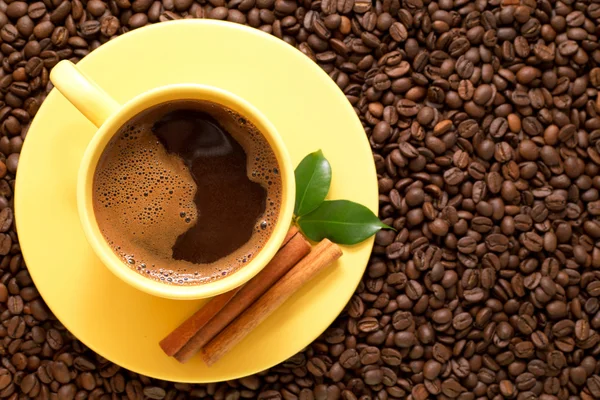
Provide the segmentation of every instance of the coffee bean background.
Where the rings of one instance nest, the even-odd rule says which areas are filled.
[[[108,0],[68,0],[0,1],[0,398],[79,399],[242,399],[459,399],[600,399],[600,225],[600,52],[599,43],[600,3],[586,0]],[[379,231],[366,274],[344,312],[317,341],[276,368],[240,380],[204,385],[174,384],[131,373],[93,353],[62,327],[45,306],[24,265],[13,220],[14,177],[29,123],[51,88],[47,74],[60,59],[76,61],[117,35],[148,24],[183,18],[212,18],[247,24],[285,40],[321,66],[339,86],[361,120],[372,148],[379,182],[380,218],[397,230]]]

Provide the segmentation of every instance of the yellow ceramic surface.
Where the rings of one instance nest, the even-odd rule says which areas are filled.
[[[103,266],[86,240],[78,215],[76,201],[77,172],[86,148],[97,129],[55,89],[45,100],[30,129],[20,158],[16,189],[16,218],[21,247],[32,278],[47,304],[64,325],[85,344],[106,358],[131,370],[154,377],[175,381],[204,382],[228,380],[264,370],[294,355],[322,333],[343,309],[358,284],[366,266],[372,246],[372,239],[356,246],[344,247],[344,257],[293,296],[231,352],[210,369],[197,357],[185,366],[164,355],[157,344],[162,338],[201,306],[204,300],[187,301],[166,299],[149,295],[126,284]],[[97,49],[77,65],[81,70],[121,104],[152,88],[173,83],[201,83],[221,88],[242,97],[259,109],[274,125],[287,146],[294,166],[309,152],[321,149],[332,164],[333,176],[330,199],[353,199],[377,211],[377,181],[370,148],[358,118],[340,90],[318,66],[286,43],[257,30],[237,25],[212,21],[185,20],[158,24],[126,34]]]
[[[131,285],[150,294],[172,299],[189,300],[211,297],[233,289],[248,281],[268,263],[278,250],[289,228],[293,214],[295,195],[294,170],[285,144],[273,125],[253,106],[241,98],[219,88],[197,84],[171,84],[147,91],[120,106],[92,81],[83,76],[69,60],[59,62],[52,71],[50,77],[56,88],[99,128],[85,151],[78,176],[77,189],[77,203],[82,226],[89,243],[103,263],[116,275]],[[262,132],[275,154],[280,168],[282,181],[282,202],[276,225],[272,234],[260,252],[240,270],[222,279],[201,285],[187,286],[170,285],[147,278],[128,267],[113,251],[104,238],[95,219],[93,203],[93,181],[97,164],[106,146],[120,127],[136,115],[153,106],[171,101],[172,100],[204,100],[223,105],[243,116]]]

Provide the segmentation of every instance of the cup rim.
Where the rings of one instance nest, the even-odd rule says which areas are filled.
[[[102,262],[111,272],[128,284],[149,294],[170,299],[191,300],[212,297],[233,289],[247,282],[265,267],[279,249],[291,224],[295,197],[294,169],[289,154],[282,139],[273,125],[258,109],[242,98],[230,92],[213,86],[201,84],[173,84],[152,89],[137,96],[124,104],[101,125],[86,148],[79,168],[77,180],[77,207],[86,239]],[[98,161],[106,146],[118,130],[122,126],[133,117],[148,108],[165,102],[185,99],[211,101],[234,110],[250,120],[261,132],[273,150],[278,161],[282,182],[282,200],[276,225],[271,235],[259,253],[249,263],[230,275],[212,282],[195,285],[178,285],[158,282],[142,275],[125,265],[109,246],[101,232],[96,221],[92,198],[94,175]]]

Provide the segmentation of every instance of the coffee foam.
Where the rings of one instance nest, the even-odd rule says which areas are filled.
[[[214,281],[230,274],[242,267],[260,251],[271,235],[276,224],[281,203],[281,178],[276,158],[267,141],[255,126],[239,114],[212,102],[188,101],[178,101],[158,105],[140,114],[125,124],[109,143],[102,155],[96,169],[94,180],[94,207],[97,223],[108,244],[126,265],[143,275],[158,281],[176,284],[193,285]],[[153,123],[169,112],[185,107],[192,107],[212,115],[246,151],[248,178],[264,187],[267,192],[265,212],[257,221],[251,239],[231,254],[212,263],[206,264],[197,264],[173,258],[173,248],[177,238],[198,222],[198,211],[194,202],[197,186],[189,170],[180,157],[167,152],[152,131]]]

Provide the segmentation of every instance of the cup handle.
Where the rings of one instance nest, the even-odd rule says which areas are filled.
[[[106,119],[120,108],[120,104],[111,97],[100,87],[95,82],[90,79],[71,62],[67,60],[62,60],[52,70],[50,74],[50,80],[60,93],[64,96],[89,120],[97,127],[100,127]]]

